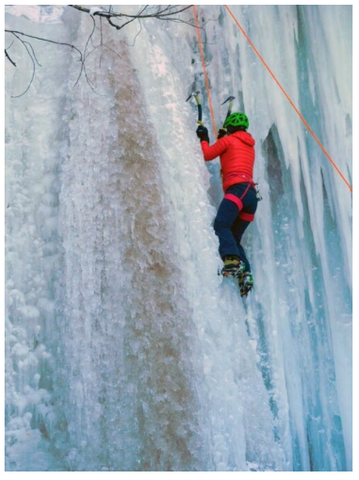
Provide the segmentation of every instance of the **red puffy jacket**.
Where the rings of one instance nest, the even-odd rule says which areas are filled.
[[[220,156],[221,169],[223,189],[225,191],[232,185],[238,183],[253,182],[253,170],[255,158],[255,151],[254,149],[255,141],[249,132],[239,131],[224,137],[211,146],[206,141],[202,141],[201,145],[205,161],[210,161]]]

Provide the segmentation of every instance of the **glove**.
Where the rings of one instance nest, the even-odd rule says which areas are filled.
[[[227,130],[224,128],[220,128],[218,132],[217,140],[220,140],[218,139],[222,138],[227,135]]]
[[[206,141],[209,143],[208,129],[202,125],[199,125],[196,131],[198,138],[202,141]]]

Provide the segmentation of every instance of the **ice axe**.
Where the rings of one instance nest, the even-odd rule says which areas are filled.
[[[223,128],[224,128],[225,122],[227,118],[228,118],[231,113],[233,105],[233,101],[235,98],[234,96],[230,96],[220,105],[223,105],[228,102],[229,102],[228,110],[227,111],[226,118],[223,124]]]
[[[197,92],[193,92],[187,99],[186,102],[190,100],[191,98],[195,98],[196,104],[197,102],[198,112],[198,118],[197,122],[199,125],[203,125],[202,118],[202,107],[199,96],[200,92],[201,91],[195,91]]]
[[[227,131],[225,127],[225,124],[227,119],[231,113],[233,105],[233,101],[235,98],[234,96],[230,96],[220,105],[223,105],[228,102],[229,102],[229,104],[225,120],[223,123],[223,125],[219,130],[218,134],[217,139],[219,139],[227,135]]]

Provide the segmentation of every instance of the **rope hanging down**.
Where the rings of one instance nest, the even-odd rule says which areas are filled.
[[[193,6],[194,14],[196,25],[197,34],[199,45],[202,63],[205,79],[207,93],[212,120],[214,135],[215,138],[217,138],[217,131],[214,114],[212,104],[211,98],[208,78],[206,70],[205,63],[203,48],[201,38],[200,29],[198,21],[196,6],[194,4]]]
[[[302,115],[291,99],[278,80],[261,55],[256,48],[251,40],[248,35],[242,27],[228,6],[224,5],[227,10],[233,19],[240,30],[246,38],[249,43],[270,74],[281,90],[289,102],[304,124],[315,140],[319,146],[343,180],[348,187],[352,193],[352,187],[322,144],[319,140],[316,135]]]

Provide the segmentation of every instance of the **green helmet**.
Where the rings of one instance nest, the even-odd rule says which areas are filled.
[[[248,118],[244,113],[240,112],[234,112],[228,116],[225,122],[224,127],[226,128],[229,126],[239,127],[240,126],[247,128],[249,127],[249,122]]]

